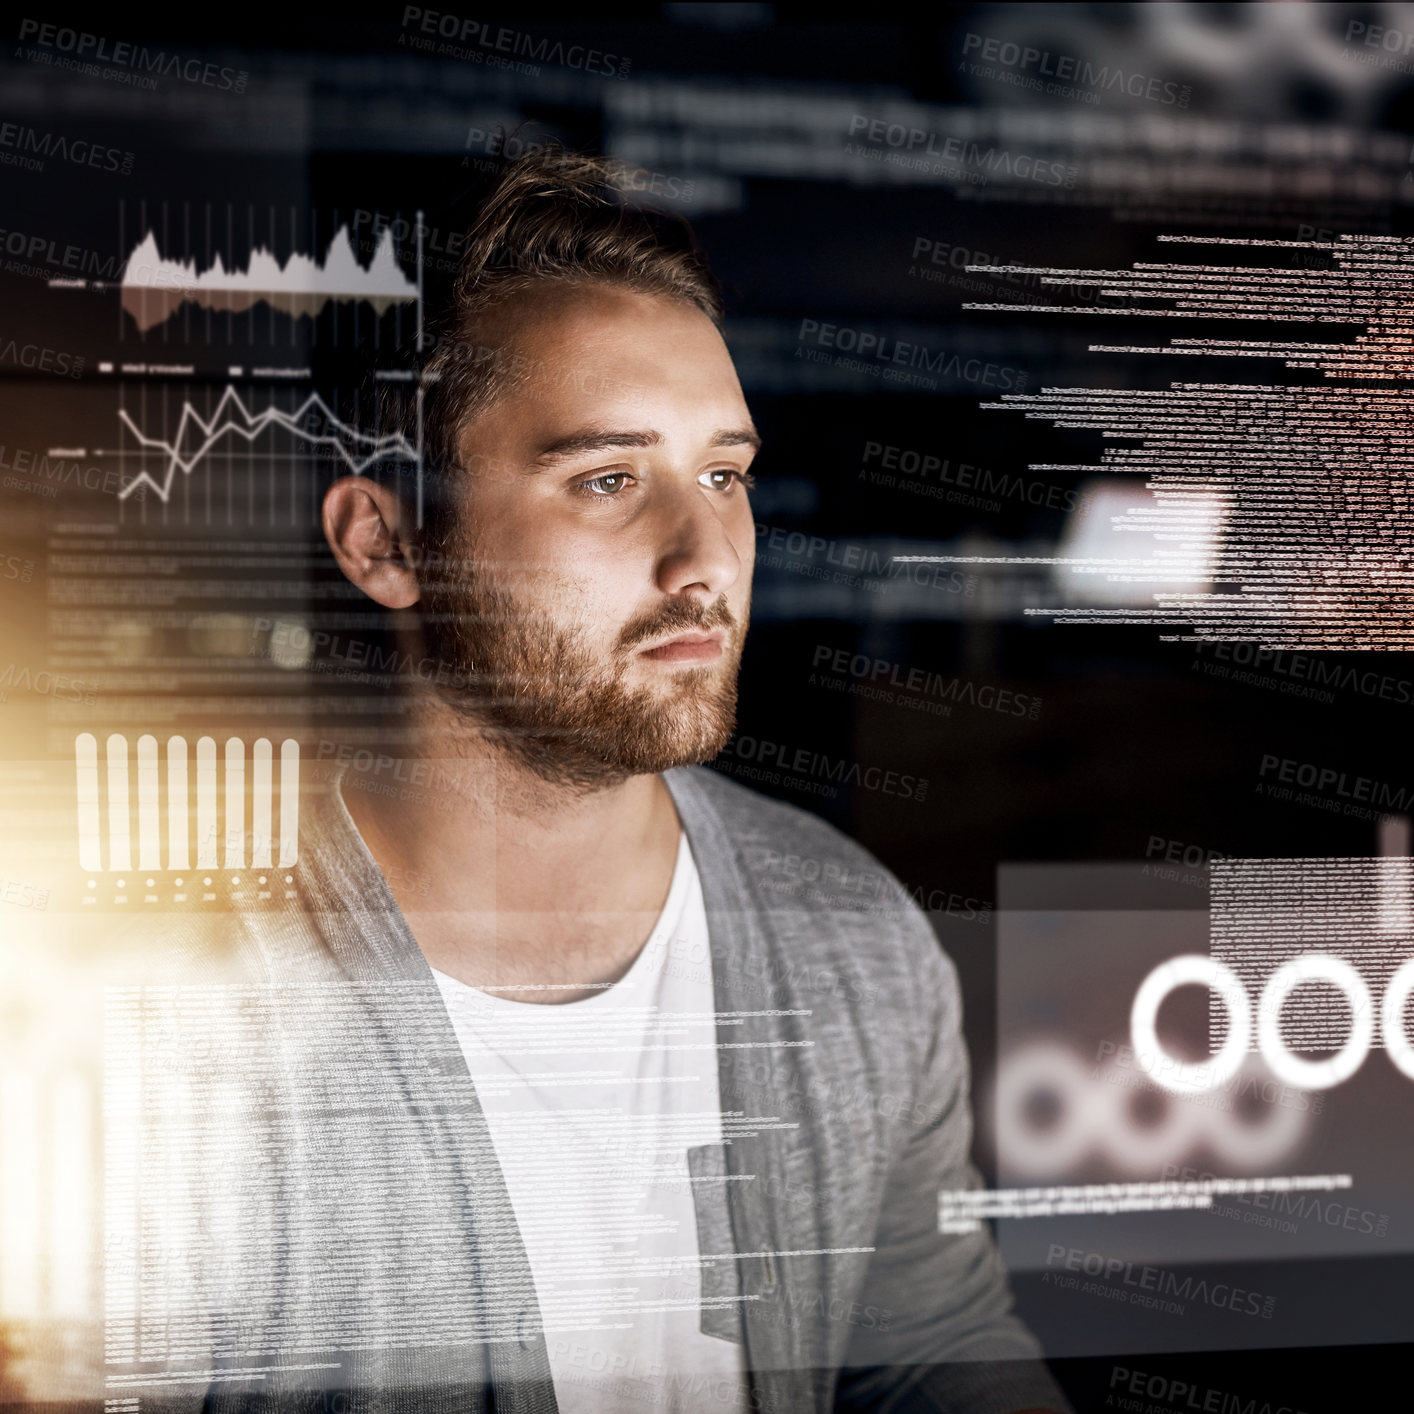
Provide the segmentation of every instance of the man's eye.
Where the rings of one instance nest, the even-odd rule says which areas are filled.
[[[604,498],[614,496],[621,492],[631,479],[627,473],[607,473],[601,476],[579,483],[577,488],[582,494]]]
[[[755,484],[754,478],[748,473],[723,468],[703,473],[699,479],[700,483],[706,485],[715,490],[729,490],[734,484],[739,483],[749,491]]]

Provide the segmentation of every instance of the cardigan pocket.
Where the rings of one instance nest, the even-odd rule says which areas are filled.
[[[699,1255],[704,1259],[700,1266],[700,1329],[703,1334],[742,1344],[740,1271],[732,1231],[726,1191],[728,1179],[724,1144],[712,1143],[688,1148],[687,1155],[695,1213]]]

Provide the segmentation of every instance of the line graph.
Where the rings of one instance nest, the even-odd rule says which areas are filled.
[[[283,410],[274,402],[259,411],[253,411],[234,385],[227,385],[212,413],[204,417],[189,399],[183,401],[175,434],[171,439],[146,434],[124,406],[118,409],[118,420],[142,449],[156,453],[162,469],[155,475],[146,465],[122,485],[117,498],[124,502],[139,493],[140,488],[150,487],[160,501],[169,502],[178,473],[188,476],[227,438],[241,439],[248,445],[272,428],[281,429],[308,446],[329,448],[351,473],[359,474],[387,458],[418,464],[419,449],[401,433],[372,433],[340,418],[319,393],[311,392],[295,407]],[[134,455],[127,448],[112,449],[120,458]]]
[[[423,381],[416,364],[426,342],[423,310],[425,221],[420,208],[411,221],[386,219],[372,208],[329,212],[309,206],[165,202],[118,203],[118,248],[132,251],[119,282],[102,286],[116,301],[118,337],[163,346],[161,359],[99,362],[99,373],[116,374],[117,434],[91,452],[117,468],[115,500],[122,520],[165,526],[284,526],[302,532],[319,523],[322,498],[332,478],[344,474],[406,477],[419,526],[423,517]],[[248,347],[267,341],[280,355],[264,359]]]
[[[391,229],[385,229],[366,268],[357,260],[348,225],[341,225],[329,242],[322,261],[296,251],[282,264],[269,248],[256,245],[245,268],[227,269],[218,252],[207,269],[200,270],[195,259],[184,261],[165,258],[150,228],[128,257],[121,285],[121,304],[143,334],[163,323],[187,302],[218,312],[243,313],[261,301],[293,317],[316,317],[331,301],[366,301],[380,316],[395,304],[412,304],[419,299],[419,283],[405,275],[396,257]]]

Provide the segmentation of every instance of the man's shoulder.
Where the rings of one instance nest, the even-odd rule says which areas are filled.
[[[722,847],[731,849],[747,895],[755,906],[776,914],[793,915],[798,925],[792,929],[794,946],[848,955],[851,966],[864,965],[871,973],[896,972],[900,978],[951,970],[925,915],[896,876],[869,851],[833,825],[805,809],[761,794],[709,769],[700,767],[669,773],[681,809],[689,793],[716,816],[723,828]]]

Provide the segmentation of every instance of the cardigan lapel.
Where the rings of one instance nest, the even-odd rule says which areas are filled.
[[[801,1025],[808,1017],[772,1015],[793,1007],[781,967],[772,965],[780,952],[767,916],[747,893],[733,839],[689,771],[676,769],[664,775],[699,870],[708,922],[717,1020],[719,1088],[723,1116],[769,1121],[779,1114],[778,1077],[793,1074],[799,1047],[812,1045]],[[788,1208],[771,1197],[788,1191],[787,1151],[794,1146],[791,1130],[771,1129],[725,1143],[726,1199],[738,1260],[743,1332],[751,1378],[763,1411],[806,1411],[815,1407],[808,1371],[818,1363],[803,1347],[798,1325],[780,1318],[786,1305],[782,1299],[795,1264],[811,1258],[782,1258],[775,1254],[817,1246],[813,1234],[789,1227],[783,1216]]]
[[[385,1062],[396,1077],[405,1104],[420,1116],[422,1130],[445,1171],[451,1173],[467,1196],[468,1242],[479,1288],[466,1299],[476,1300],[491,1324],[512,1330],[484,1344],[484,1361],[497,1410],[517,1414],[556,1414],[557,1406],[530,1265],[470,1074],[431,970],[340,796],[340,772],[334,776],[325,798],[313,801],[312,822],[322,848],[306,853],[303,883],[307,913],[342,974],[367,998],[363,1008]],[[451,1111],[485,1137],[472,1154],[450,1124]],[[378,1004],[379,987],[391,987],[401,1003],[390,1009]],[[430,1089],[441,1094],[441,1103],[428,1103]]]

